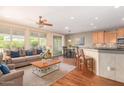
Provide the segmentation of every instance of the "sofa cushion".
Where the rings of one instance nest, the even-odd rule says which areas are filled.
[[[37,58],[41,58],[39,54],[37,55],[33,55]]]
[[[37,55],[37,49],[33,49],[32,52],[33,55]]]
[[[26,52],[26,56],[32,56],[33,54],[31,50],[27,50]]]
[[[0,70],[1,70],[3,74],[7,74],[10,73],[10,70],[6,64],[1,64],[0,66]]]
[[[37,51],[37,55],[38,54],[42,53],[42,49],[38,49]]]
[[[11,57],[13,58],[20,57],[19,51],[11,51]]]
[[[19,51],[20,57],[22,57],[26,56],[26,51],[24,49],[20,49]]]
[[[26,58],[24,57],[19,57],[15,58],[12,58],[12,63],[17,64],[15,63],[24,62],[26,61]]]
[[[36,60],[40,58],[40,55],[34,55],[32,56],[26,56],[26,59],[27,61]]]

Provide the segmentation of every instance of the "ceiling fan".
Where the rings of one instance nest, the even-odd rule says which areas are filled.
[[[39,20],[40,21],[36,22],[39,26],[53,26],[53,24],[49,23],[47,19],[43,19],[42,16],[39,16]]]

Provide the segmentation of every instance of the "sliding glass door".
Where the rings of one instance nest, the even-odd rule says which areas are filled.
[[[62,55],[62,37],[60,36],[53,36],[53,55],[56,56]]]

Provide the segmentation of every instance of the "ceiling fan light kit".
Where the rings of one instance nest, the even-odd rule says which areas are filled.
[[[39,25],[39,27],[49,26],[53,26],[53,24],[49,23],[47,19],[42,19],[42,16],[39,16],[39,21],[35,23]]]

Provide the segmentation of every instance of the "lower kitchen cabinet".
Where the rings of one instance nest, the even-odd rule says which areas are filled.
[[[115,63],[116,71],[116,80],[122,82],[124,82],[124,54],[116,54],[116,65]]]
[[[110,51],[108,52],[107,50],[107,53],[101,52],[99,55],[99,64],[100,74],[99,75],[106,78],[118,81],[120,82],[124,82],[124,54],[119,54],[119,51],[114,51],[116,52]]]
[[[115,59],[115,54],[103,53],[103,52],[99,54],[99,67],[100,73],[99,74],[100,76],[114,80],[116,80],[116,76],[115,67],[115,61],[116,57]]]
[[[87,55],[93,58],[95,62],[96,66],[96,75],[106,78],[121,82],[123,82],[124,84],[124,51],[108,49],[109,50],[106,50],[102,49],[104,50],[90,49],[85,49],[87,48],[83,49],[85,54],[86,55]]]

